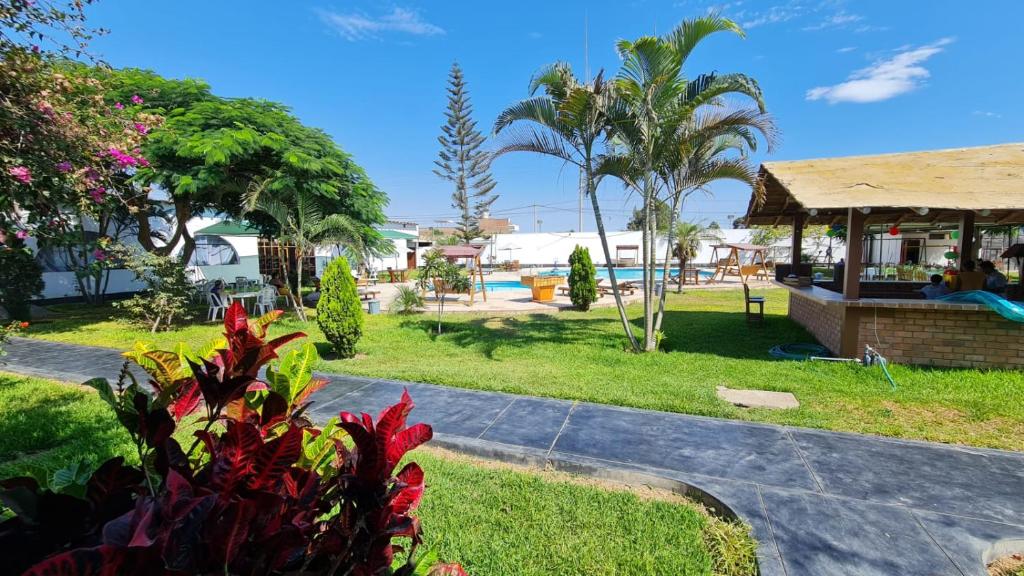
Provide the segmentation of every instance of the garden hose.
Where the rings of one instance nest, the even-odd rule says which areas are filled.
[[[774,358],[788,360],[808,360],[813,357],[826,357],[830,355],[828,349],[818,344],[808,343],[792,343],[788,344],[782,344],[774,346],[769,350],[769,354]]]

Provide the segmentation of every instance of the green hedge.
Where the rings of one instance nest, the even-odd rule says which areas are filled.
[[[570,272],[568,279],[570,300],[577,309],[584,311],[589,310],[591,304],[597,300],[596,269],[591,259],[588,249],[577,245],[569,257]]]
[[[321,280],[321,296],[317,305],[317,322],[327,339],[331,343],[338,355],[344,358],[352,358],[355,354],[355,346],[362,334],[364,321],[362,306],[350,268],[346,258],[339,257],[329,262]]]

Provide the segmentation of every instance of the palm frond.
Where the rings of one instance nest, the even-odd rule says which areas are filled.
[[[721,32],[731,32],[745,39],[745,33],[740,26],[734,22],[715,13],[711,13],[701,17],[684,20],[670,33],[664,38],[674,44],[681,60],[685,62],[695,47],[704,39],[713,34]]]

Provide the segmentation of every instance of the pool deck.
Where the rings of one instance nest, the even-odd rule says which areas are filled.
[[[557,293],[553,302],[533,302],[528,288],[521,290],[511,290],[505,289],[487,293],[487,302],[479,293],[471,306],[468,295],[447,295],[445,305],[444,313],[511,312],[556,312],[573,308],[572,304],[568,297]],[[684,286],[684,290],[716,290],[742,288],[742,282],[737,278],[730,278],[710,284],[704,278],[698,285],[688,284]],[[379,298],[382,303],[382,309],[387,310],[401,284],[378,284],[372,288],[380,292]],[[518,272],[496,272],[485,275],[485,282],[498,281],[518,281],[522,275],[530,274],[529,270]],[[592,307],[597,308],[614,306],[614,298],[610,295],[604,295]],[[642,301],[642,292],[638,289],[631,295],[624,295],[623,299],[627,303]],[[771,288],[770,282],[750,279],[749,285],[754,289]],[[426,311],[437,311],[438,301],[432,296],[427,296],[426,301]],[[675,291],[675,284],[669,284],[670,290]],[[415,285],[410,282],[403,285],[410,286]]]

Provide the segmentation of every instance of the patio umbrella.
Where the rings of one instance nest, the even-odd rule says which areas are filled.
[[[508,259],[510,262],[512,259],[512,251],[521,249],[520,247],[513,245],[509,245],[505,247],[500,250],[506,250],[509,252]]]

